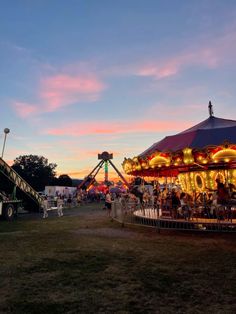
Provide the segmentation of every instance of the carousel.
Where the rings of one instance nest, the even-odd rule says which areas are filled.
[[[236,121],[227,119],[219,118],[214,116],[211,102],[209,102],[209,117],[205,120],[194,126],[175,135],[168,136],[154,144],[139,155],[132,158],[125,158],[122,165],[124,170],[127,175],[137,176],[145,178],[152,177],[154,181],[163,178],[171,178],[171,182],[177,182],[181,188],[182,191],[197,198],[202,195],[208,195],[209,191],[213,191],[217,189],[217,181],[220,181],[227,186],[236,187]]]
[[[125,158],[122,165],[126,174],[134,176],[147,177],[173,177],[178,178],[180,184],[183,191],[190,193],[194,191],[203,192],[209,189],[215,189],[216,185],[215,181],[218,177],[227,184],[230,183],[236,185],[236,121],[226,119],[218,118],[213,115],[212,106],[209,102],[209,117],[200,123],[178,134],[166,137],[153,145],[138,156],[131,158]]]

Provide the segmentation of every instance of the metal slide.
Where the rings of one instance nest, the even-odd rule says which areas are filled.
[[[19,199],[23,201],[25,209],[29,211],[34,211],[39,210],[40,207],[43,201],[43,199],[25,180],[14,170],[1,158],[0,159],[0,191],[1,191],[8,195],[11,195],[12,198]]]

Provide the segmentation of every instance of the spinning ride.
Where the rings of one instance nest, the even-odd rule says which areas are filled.
[[[218,118],[213,115],[212,105],[209,101],[209,117],[200,123],[178,134],[166,137],[160,141],[154,144],[138,156],[131,158],[125,158],[122,165],[126,174],[135,176],[148,177],[177,177],[183,191],[191,194],[194,192],[202,193],[208,189],[216,189],[216,185],[215,180],[219,177],[222,182],[229,183],[236,185],[236,120],[231,120]]]
[[[113,160],[113,154],[106,151],[98,155],[99,162],[94,169],[90,172],[88,176],[85,177],[83,181],[79,184],[78,189],[82,189],[86,190],[95,182],[95,178],[98,173],[103,166],[104,166],[104,170],[105,174],[104,182],[105,184],[109,183],[108,178],[108,165],[111,165],[116,172],[119,176],[125,185],[129,188],[129,184],[127,181],[111,160],[112,158]]]

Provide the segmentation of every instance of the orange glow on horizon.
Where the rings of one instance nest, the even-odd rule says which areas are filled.
[[[85,169],[81,170],[72,172],[68,172],[67,175],[68,175],[72,178],[83,179],[92,171],[92,169],[86,170],[88,169]],[[113,181],[115,182],[122,181],[118,174],[114,171],[109,170],[108,175],[108,177],[109,181]],[[104,181],[105,176],[104,171],[102,168],[96,176],[96,180],[100,182]],[[130,176],[127,176],[122,170],[121,173],[128,182],[130,180]],[[60,174],[65,174],[65,172],[58,172],[57,175],[58,176],[62,175]]]

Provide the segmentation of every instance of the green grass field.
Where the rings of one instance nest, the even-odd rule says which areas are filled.
[[[121,227],[118,223],[110,221],[106,215],[105,211],[101,210],[102,205],[86,205],[78,209],[66,210],[64,217],[60,218],[51,213],[48,219],[44,220],[38,217],[20,218],[12,222],[0,221],[0,247],[1,272],[0,289],[0,313],[140,313],[236,313],[236,234],[219,235],[215,234],[204,234],[165,232],[157,233],[154,229],[131,226]]]

